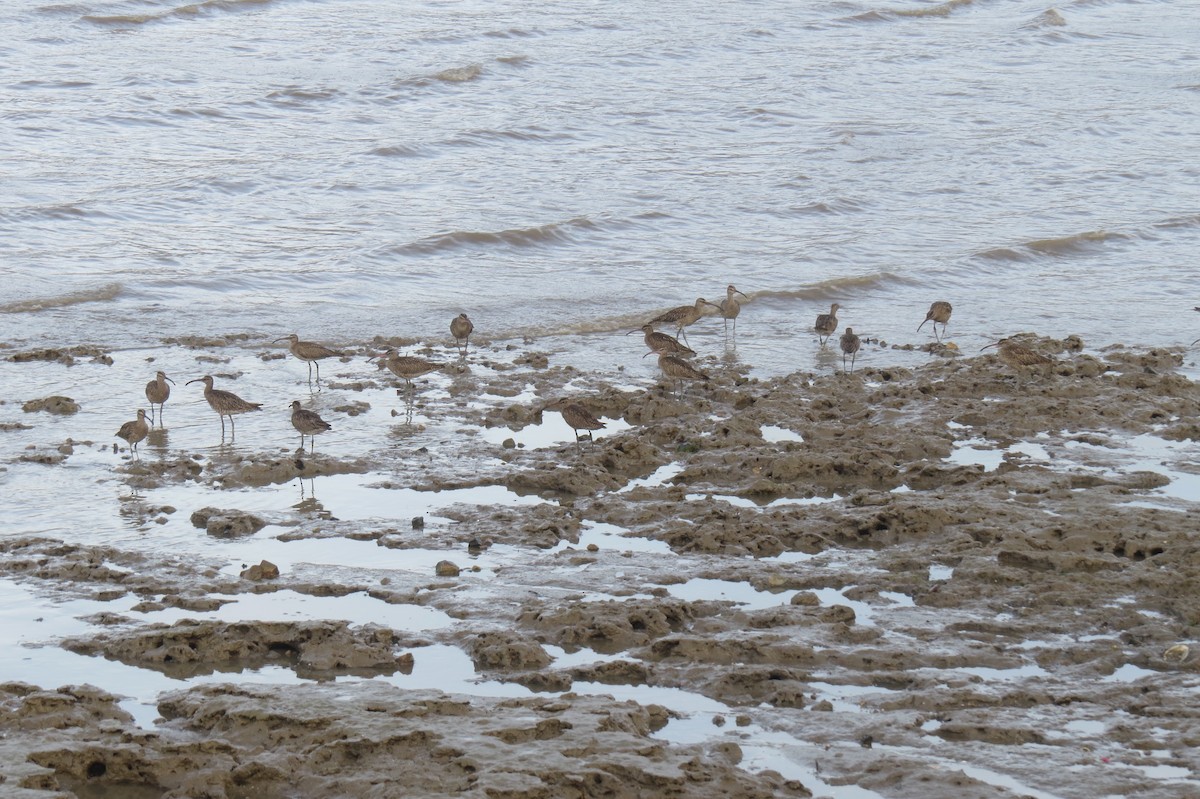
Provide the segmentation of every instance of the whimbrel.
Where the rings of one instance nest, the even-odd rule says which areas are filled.
[[[154,419],[154,405],[159,404],[159,425],[161,426],[163,405],[170,395],[170,388],[167,384],[169,381],[172,385],[174,381],[167,377],[163,371],[157,371],[155,379],[147,383],[145,389],[145,394],[150,404],[151,423]]]
[[[461,313],[450,322],[450,332],[454,337],[459,348],[462,354],[465,355],[469,344],[469,337],[473,330],[473,324],[465,313]]]
[[[843,371],[846,372],[846,356],[851,356],[850,371],[853,372],[856,355],[861,346],[861,338],[854,333],[852,328],[847,327],[840,339],[840,346],[843,353]]]
[[[315,452],[315,435],[331,429],[331,425],[323,420],[315,411],[301,408],[299,400],[294,400],[291,405],[292,412],[291,422],[295,429],[301,433],[301,442],[300,449],[303,450],[303,442],[306,435],[310,437],[310,444]]]
[[[149,430],[149,426],[145,419],[145,409],[138,408],[136,420],[124,422],[115,435],[125,440],[130,446],[132,452],[136,455],[138,451],[138,443],[147,437]]]
[[[703,314],[703,306],[711,304],[703,298],[698,298],[693,305],[679,306],[667,311],[651,320],[648,324],[652,326],[658,324],[676,324],[676,337],[682,335],[686,342],[687,337],[684,328],[698,320]]]
[[[317,383],[320,384],[319,360],[328,357],[342,356],[344,353],[331,349],[315,342],[301,341],[295,333],[276,339],[274,344],[285,340],[290,342],[289,350],[294,356],[308,364],[308,380],[312,382],[313,365],[316,366]]]
[[[681,343],[674,337],[662,332],[655,331],[653,325],[647,324],[639,328],[644,334],[644,342],[651,351],[656,353],[663,352],[684,356],[694,355],[695,351]],[[628,335],[639,331],[631,331]]]
[[[981,348],[980,352],[992,347],[997,347],[1000,359],[1016,373],[1017,388],[1021,388],[1022,374],[1025,369],[1044,369],[1053,365],[1055,361],[1051,358],[1041,354],[1007,337]]]
[[[711,378],[693,366],[687,361],[680,357],[666,353],[660,352],[658,353],[647,353],[647,355],[658,354],[658,365],[664,376],[677,383],[677,394],[681,394],[684,381],[697,380],[708,382]]]
[[[818,314],[814,327],[819,336],[821,346],[825,348],[828,338],[836,331],[838,324],[836,313],[841,306],[837,303],[833,303],[828,314]]]
[[[393,349],[389,349],[381,355],[373,356],[368,360],[382,360],[383,365],[396,376],[404,380],[409,391],[413,390],[413,380],[439,369],[442,365],[414,356],[401,356]]]
[[[210,375],[190,381],[186,384],[201,382],[205,385],[204,396],[211,408],[219,414],[222,427],[222,440],[225,432],[224,418],[228,416],[230,420],[231,437],[236,434],[233,416],[242,413],[261,410],[261,403],[249,403],[231,392],[213,388],[213,379]]]
[[[580,403],[564,398],[550,402],[543,406],[542,411],[553,410],[560,412],[565,422],[572,428],[575,435],[576,443],[580,440],[580,430],[586,431],[589,440],[594,441],[592,431],[606,428],[605,424]]]
[[[749,299],[747,295],[737,289],[733,284],[727,286],[727,295],[725,300],[718,304],[712,303],[706,303],[717,308],[724,321],[726,332],[728,332],[729,324],[729,320],[733,320],[733,332],[736,337],[736,322],[741,310],[741,305],[737,300],[735,295],[740,295],[745,298]]]
[[[944,336],[949,319],[952,313],[952,307],[949,302],[941,301],[935,301],[931,305],[923,322],[917,328],[918,333],[925,323],[932,321],[936,340],[940,342],[942,339],[938,335],[937,328],[937,324],[941,323],[943,327],[942,332],[942,336]]]

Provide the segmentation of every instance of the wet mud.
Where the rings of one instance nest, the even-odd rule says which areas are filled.
[[[182,451],[122,462],[119,479],[147,491],[203,487],[192,506],[143,503],[138,516],[146,527],[179,523],[230,546],[269,537],[277,552],[304,545],[373,546],[377,563],[237,562],[141,550],[132,542],[86,545],[35,534],[0,539],[0,576],[47,594],[113,604],[87,618],[87,630],[49,643],[81,656],[165,675],[183,686],[157,696],[157,723],[140,725],[111,692],[87,685],[0,685],[4,795],[174,797],[399,796],[810,796],[925,797],[1189,797],[1197,794],[1200,597],[1200,467],[1196,467],[1200,387],[1179,373],[1180,352],[1119,347],[1089,353],[1080,341],[1027,337],[1025,342],[1056,360],[1043,374],[1018,374],[993,354],[932,358],[924,365],[759,379],[710,359],[711,385],[684,387],[579,371],[547,353],[488,349],[425,380],[445,392],[418,400],[412,427],[399,425],[370,453],[305,454],[264,451],[206,458]],[[412,627],[366,618],[222,618],[231,607],[273,597],[363,598],[381,608],[424,614]],[[437,509],[331,513],[322,483],[338,476],[384,497],[405,490],[445,499]],[[568,395],[610,424],[594,441],[538,440],[549,400]],[[368,416],[395,386],[375,377],[328,382],[339,406]],[[281,510],[246,502],[254,490],[310,481],[319,494]],[[406,686],[410,675],[448,655],[468,671],[447,670],[441,690]],[[503,492],[504,502],[454,501],[480,489]],[[240,679],[268,667],[291,678],[275,683]],[[220,353],[230,340],[179,343]]]

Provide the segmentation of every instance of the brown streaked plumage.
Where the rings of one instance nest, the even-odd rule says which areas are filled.
[[[145,410],[138,408],[136,420],[128,421],[121,426],[115,435],[125,440],[130,446],[132,452],[137,456],[139,443],[146,438],[149,432],[149,426],[145,419],[146,415]]]
[[[409,390],[413,390],[413,380],[439,369],[442,365],[414,356],[401,356],[393,349],[388,349],[385,353],[373,357],[368,360],[380,360],[386,368],[396,376],[404,380]]]
[[[301,442],[300,449],[303,450],[303,442],[306,435],[310,437],[310,444],[315,452],[315,435],[331,429],[331,425],[323,420],[315,411],[301,408],[299,400],[294,400],[291,405],[292,412],[291,423],[296,430],[301,433]]]
[[[838,326],[838,320],[836,314],[841,306],[836,303],[832,303],[829,314],[821,314],[817,316],[814,326],[814,330],[818,333],[821,346],[825,347],[829,338],[836,330]]]
[[[854,333],[852,328],[847,327],[840,339],[840,347],[843,353],[843,371],[846,372],[846,357],[851,356],[850,371],[853,372],[857,353],[861,347],[861,338]]]
[[[564,420],[573,430],[577,444],[580,439],[580,430],[586,431],[589,440],[594,441],[592,431],[606,428],[605,423],[600,420],[588,409],[578,402],[563,398],[550,402],[543,406],[542,410],[555,410],[561,413]]]
[[[682,393],[682,386],[685,381],[702,381],[707,382],[712,379],[707,375],[682,358],[671,354],[659,352],[646,354],[658,354],[658,366],[665,377],[676,382],[678,395]]]
[[[947,325],[952,313],[952,306],[949,302],[943,301],[935,301],[931,305],[923,322],[918,326],[917,331],[921,329],[926,322],[933,322],[932,328],[935,335],[935,339],[940,342],[945,334]],[[942,324],[942,336],[938,336],[937,327],[938,323]]]
[[[227,415],[230,419],[231,437],[236,434],[233,416],[242,413],[261,410],[261,403],[252,403],[244,400],[231,392],[213,388],[213,377],[209,376],[188,381],[188,385],[199,382],[205,384],[204,396],[211,408],[218,413],[221,421],[223,439],[225,430],[224,419]]]
[[[170,395],[170,386],[166,384],[169,382],[173,384],[173,380],[166,376],[163,371],[157,371],[155,379],[147,383],[145,389],[145,394],[150,404],[150,414],[152,424],[154,419],[154,405],[159,404],[159,412],[158,419],[161,427],[163,405]]]
[[[1017,388],[1021,386],[1023,372],[1027,369],[1031,371],[1039,369],[1044,371],[1055,363],[1053,359],[1007,337],[981,348],[980,352],[992,347],[997,347],[1000,360],[1015,372],[1017,380]]]
[[[319,360],[324,358],[341,356],[345,354],[315,342],[299,340],[298,335],[293,333],[281,338],[277,339],[273,343],[284,341],[290,341],[289,350],[294,356],[308,364],[309,369],[308,380],[312,381],[313,366],[316,365],[316,382],[320,384]]]
[[[461,352],[465,355],[469,344],[469,337],[473,331],[474,327],[472,322],[465,313],[461,313],[450,322],[450,331],[454,338]]]
[[[674,337],[662,332],[655,331],[653,325],[645,324],[639,330],[644,333],[644,341],[647,347],[654,353],[664,352],[684,356],[694,355],[695,351],[681,343]],[[639,331],[631,331],[628,335]]]
[[[711,304],[703,298],[698,298],[693,305],[679,306],[669,310],[650,320],[649,325],[664,324],[676,324],[676,337],[682,335],[685,341],[687,337],[684,328],[692,324],[703,316],[703,306]]]
[[[750,298],[738,289],[732,284],[727,286],[727,292],[726,299],[722,301],[718,304],[709,302],[705,303],[716,308],[724,321],[726,332],[728,332],[729,324],[729,320],[733,320],[733,331],[736,336],[737,319],[741,310],[741,305],[737,300],[735,295],[740,295],[748,299]]]

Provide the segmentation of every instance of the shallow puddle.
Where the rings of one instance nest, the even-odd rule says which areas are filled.
[[[674,556],[673,552],[667,543],[654,539],[632,535],[625,529],[612,524],[589,521],[584,521],[579,536],[579,543],[575,545],[561,540],[558,545],[549,551],[555,553],[574,548],[585,549],[594,544],[600,552],[610,550],[625,552],[651,553]]]
[[[763,425],[760,431],[762,436],[765,441],[770,443],[791,442],[803,443],[804,439],[802,435],[794,431],[773,425]]]
[[[797,498],[783,497],[763,502],[733,495],[692,493],[685,496],[688,501],[703,501],[709,499],[726,503],[738,507],[762,510],[786,506],[799,506],[827,504],[843,499],[836,493],[828,497],[817,497]]]

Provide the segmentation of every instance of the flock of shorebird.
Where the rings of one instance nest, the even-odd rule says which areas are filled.
[[[734,334],[741,309],[738,297],[750,298],[731,284],[727,287],[725,300],[716,304],[699,297],[694,304],[675,307],[651,319],[638,330],[649,350],[644,357],[656,354],[662,375],[676,384],[677,393],[681,393],[684,382],[708,381],[712,378],[686,360],[696,353],[687,344],[686,328],[704,316],[706,307],[715,308],[729,333],[731,321]],[[150,405],[150,422],[144,409],[137,410],[137,418],[122,425],[115,435],[127,441],[136,457],[139,443],[147,437],[154,420],[154,406],[158,405],[158,423],[162,425],[162,409],[171,393],[172,380],[162,371],[157,371],[155,379],[146,384],[145,395]],[[187,381],[204,384],[204,398],[220,418],[223,441],[226,416],[235,435],[234,416],[262,409],[262,404],[247,401],[231,392],[214,388],[212,375]],[[370,358],[405,382],[411,402],[414,380],[444,365],[414,356],[401,355],[391,348]],[[606,426],[581,403],[561,398],[543,405],[537,413],[548,410],[559,411],[579,442],[583,430],[591,440],[592,432]],[[291,354],[308,365],[310,384],[315,368],[317,385],[320,381],[320,359],[342,356],[346,353],[289,334],[272,343],[287,342]],[[998,346],[1000,358],[1020,375],[1021,368],[1050,364],[1052,360],[1011,340],[1005,338],[984,348]],[[315,436],[332,428],[330,424],[295,400],[291,404],[291,423],[301,435],[301,450],[306,436],[315,449]],[[939,344],[943,340],[952,311],[950,302],[934,301],[917,330],[929,322]],[[818,314],[813,328],[823,349],[837,330],[839,304],[833,303],[828,313]],[[465,312],[452,319],[449,327],[461,357],[465,358],[474,326]],[[839,340],[844,368],[852,369],[862,341],[848,326]],[[675,325],[675,336],[656,330],[659,325]]]

